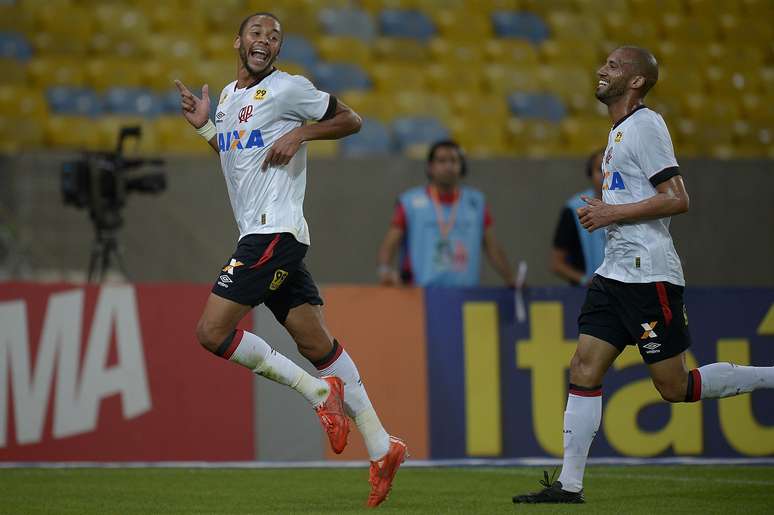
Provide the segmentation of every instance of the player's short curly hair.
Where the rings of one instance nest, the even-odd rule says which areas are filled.
[[[244,18],[240,25],[238,35],[242,35],[245,27],[250,19],[257,16],[266,16],[274,19],[277,23],[281,25],[279,18],[275,15],[269,12],[258,12],[248,16]]]

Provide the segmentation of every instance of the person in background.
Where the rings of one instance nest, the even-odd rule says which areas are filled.
[[[482,247],[491,264],[510,288],[515,286],[514,274],[507,257],[494,235],[492,219],[482,191],[460,184],[467,172],[464,153],[455,141],[446,140],[434,143],[429,150],[427,160],[428,184],[410,189],[399,196],[390,226],[378,251],[378,272],[382,285],[394,285],[400,282],[422,286],[470,287],[479,285]],[[399,274],[391,264],[399,248],[401,252]]]
[[[601,265],[604,258],[605,238],[606,232],[602,230],[596,231],[590,233],[582,227],[576,213],[577,209],[586,205],[581,196],[601,198],[603,149],[599,149],[588,157],[585,168],[587,177],[591,183],[590,187],[568,199],[562,211],[555,231],[550,260],[550,270],[571,284],[584,286],[588,285],[596,269]]]

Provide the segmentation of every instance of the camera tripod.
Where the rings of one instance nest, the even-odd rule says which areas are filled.
[[[88,282],[103,282],[106,272],[110,267],[114,261],[122,275],[127,279],[129,278],[124,262],[122,252],[119,245],[117,228],[104,228],[96,227],[95,239],[92,248],[88,272]]]

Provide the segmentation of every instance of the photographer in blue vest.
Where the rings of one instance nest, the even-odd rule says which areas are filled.
[[[586,175],[592,186],[568,199],[563,209],[555,232],[550,261],[551,270],[557,275],[574,285],[586,286],[593,276],[595,271],[601,264],[604,258],[605,238],[606,233],[603,229],[591,232],[584,230],[575,211],[586,204],[580,197],[585,196],[592,198],[601,198],[603,149],[599,149],[589,156],[586,163]]]
[[[382,285],[411,284],[422,286],[470,287],[479,285],[482,249],[507,286],[513,287],[515,283],[513,271],[503,250],[494,235],[492,219],[482,191],[460,184],[467,172],[465,157],[459,145],[452,141],[439,141],[429,148],[426,169],[428,184],[410,189],[399,196],[392,220],[378,253],[378,274]],[[391,264],[400,248],[399,271]]]

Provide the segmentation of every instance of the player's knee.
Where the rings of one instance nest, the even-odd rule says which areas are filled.
[[[663,400],[672,403],[682,402],[685,401],[686,393],[685,385],[673,382],[662,382],[654,381],[654,385],[660,394]]]
[[[221,330],[218,326],[203,319],[198,322],[196,329],[196,336],[198,341],[203,347],[211,352],[216,352],[218,348],[230,332]]]
[[[577,385],[584,386],[593,386],[598,384],[601,382],[601,378],[597,377],[597,374],[593,365],[588,359],[584,359],[580,354],[576,352],[571,360],[570,367],[570,382]]]

